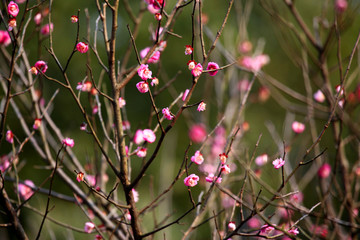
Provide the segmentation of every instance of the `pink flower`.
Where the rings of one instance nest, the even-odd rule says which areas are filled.
[[[271,93],[269,88],[265,86],[261,86],[258,91],[258,98],[260,102],[265,102],[269,99],[270,95],[270,93]]]
[[[299,192],[297,193],[296,193],[290,196],[290,200],[295,203],[301,203],[303,200],[303,193]]]
[[[92,109],[92,114],[94,115],[98,113],[99,108],[96,104]]]
[[[19,12],[19,8],[17,4],[15,2],[11,1],[8,5],[7,10],[9,15],[14,16],[12,17],[16,17],[17,16]]]
[[[191,70],[193,70],[195,67],[197,63],[193,60],[189,60],[187,64],[188,65],[188,69]]]
[[[271,233],[274,229],[275,228],[266,224],[262,226],[260,232],[261,234],[265,234],[267,235]]]
[[[222,179],[221,177],[215,177],[213,173],[211,173],[205,178],[206,182],[208,182],[213,183],[211,182],[216,181],[217,183],[221,183]]]
[[[45,73],[47,71],[48,67],[46,63],[47,62],[45,62],[41,60],[37,61],[33,67],[29,70],[30,72],[37,75],[39,72],[40,71],[41,73]]]
[[[70,19],[72,23],[77,23],[78,21],[78,17],[76,15],[72,15]]]
[[[221,169],[221,172],[225,174],[229,174],[231,171],[231,170],[228,164],[223,164],[220,169]]]
[[[230,231],[234,231],[236,229],[236,225],[235,222],[232,221],[228,223],[228,228]]]
[[[38,118],[36,118],[33,125],[33,129],[36,130],[41,126],[41,124],[42,120]]]
[[[225,164],[228,157],[229,156],[224,153],[220,153],[222,154],[219,154],[219,156],[221,164]]]
[[[43,18],[42,19],[42,14],[41,13],[37,13],[34,17],[34,19],[33,19],[36,25],[40,25],[41,22]]]
[[[147,152],[147,148],[142,148],[138,147],[136,154],[138,157],[142,158],[146,157]]]
[[[82,182],[84,179],[84,173],[83,172],[79,172],[77,175],[76,179],[78,182]]]
[[[203,124],[196,124],[192,126],[189,131],[189,137],[192,142],[196,143],[200,143],[204,141],[206,137],[207,134],[205,128]]]
[[[162,15],[159,13],[155,13],[154,16],[157,21],[160,21],[162,19]]]
[[[203,156],[200,151],[196,151],[194,155],[194,156],[191,157],[191,161],[198,165],[202,164],[204,160]]]
[[[147,61],[147,63],[157,63],[159,61],[160,57],[160,51],[156,51],[154,52],[153,52],[151,56]],[[145,58],[148,53],[150,49],[150,47],[148,47],[140,51],[140,56],[143,60]]]
[[[152,77],[152,73],[149,69],[147,64],[141,64],[137,71],[139,76],[142,80],[146,80],[151,78]]]
[[[327,163],[324,163],[318,170],[318,176],[321,178],[326,178],[330,176],[331,172],[331,165]]]
[[[140,93],[145,93],[149,91],[149,86],[147,82],[145,81],[140,81],[142,82],[138,82],[136,85],[137,88]]]
[[[50,34],[50,32],[54,31],[53,30],[53,26],[54,27],[53,23],[49,23],[51,24],[47,24],[42,27],[40,31],[41,34],[46,36]]]
[[[123,130],[130,130],[130,128],[131,126],[129,121],[123,121]]]
[[[125,106],[126,104],[126,102],[124,98],[121,97],[118,99],[119,103],[119,107],[121,108]]]
[[[264,65],[268,64],[270,60],[268,56],[264,54],[262,54],[254,57],[246,56],[240,59],[239,62],[240,65],[249,70],[254,72],[258,72]]]
[[[185,55],[191,55],[193,51],[193,47],[192,49],[191,45],[186,45],[185,48]]]
[[[275,169],[279,169],[281,167],[285,164],[285,162],[282,158],[278,158],[276,159],[271,163],[273,164]]]
[[[258,228],[259,228],[261,223],[259,219],[256,217],[252,217],[247,223],[250,228],[255,228],[253,229]]]
[[[95,227],[95,224],[91,222],[86,222],[84,227],[84,231],[87,233],[91,233]]]
[[[215,76],[218,72],[219,71],[215,69],[219,69],[219,65],[217,63],[213,62],[209,62],[206,70],[214,70],[216,71],[212,71],[208,72],[210,76]]]
[[[139,194],[133,187],[132,191],[133,197],[135,202],[138,202],[139,198]]]
[[[206,109],[206,102],[205,104],[202,100],[198,106],[197,111],[202,112],[200,111],[205,111]]]
[[[16,3],[21,4],[27,1],[25,0],[15,0]]]
[[[96,177],[93,175],[87,175],[86,178],[87,181],[90,186],[95,186],[96,184]]]
[[[313,96],[316,101],[320,103],[323,103],[325,101],[325,97],[321,90],[317,90],[319,91],[315,92]]]
[[[245,54],[249,53],[252,49],[252,43],[249,41],[244,41],[239,45],[238,49],[240,53]]]
[[[186,89],[182,97],[182,101],[185,101],[188,95],[189,91],[189,89]]]
[[[4,155],[0,157],[0,170],[4,175],[4,171],[5,171],[10,167],[10,163],[9,158],[7,155]]]
[[[84,92],[90,92],[92,88],[92,83],[89,81],[85,81],[84,83],[80,82],[77,83],[77,85],[76,89]]]
[[[155,142],[156,138],[156,136],[154,132],[150,129],[144,129],[143,132],[143,136],[144,140],[150,143],[151,143]]]
[[[265,165],[267,163],[268,159],[268,155],[267,154],[263,154],[259,156],[255,159],[255,161],[256,165],[261,166]]]
[[[203,68],[201,64],[199,63],[194,67],[195,68],[191,70],[192,75],[195,77],[196,77],[200,76],[203,70]]]
[[[297,228],[293,228],[295,229],[288,230],[288,233],[295,234],[293,235],[298,235],[299,233],[298,229]]]
[[[292,129],[295,133],[299,134],[302,133],[305,129],[305,125],[302,123],[295,121],[292,123]]]
[[[10,36],[8,32],[3,30],[0,30],[0,45],[8,46],[11,42],[11,40]]]
[[[8,31],[12,31],[14,27],[15,28],[17,26],[16,22],[16,18],[10,18],[8,21]]]
[[[150,0],[151,3],[155,9],[161,9],[162,6],[166,7],[165,6],[165,0]]]
[[[35,188],[35,184],[30,180],[25,180],[24,183],[26,184],[19,183],[18,187],[18,191],[20,196],[21,197],[25,200],[27,200],[32,196],[34,192],[33,192],[32,188]]]
[[[184,184],[189,187],[192,187],[196,186],[199,180],[199,177],[197,175],[193,174],[190,175],[184,179]]]
[[[155,77],[153,77],[150,84],[152,85],[150,86],[157,86],[159,83],[159,79]]]
[[[9,129],[6,133],[6,141],[12,144],[13,144],[14,140],[14,135],[12,131],[10,130]]]
[[[346,8],[347,10],[348,4],[347,0],[336,0],[335,3],[335,9],[338,13],[342,13],[345,12]]]
[[[68,146],[72,148],[74,145],[74,140],[70,138],[66,137],[68,138],[63,139],[62,142],[63,145]]]
[[[76,49],[81,53],[85,53],[87,52],[89,48],[88,44],[83,42],[79,42],[78,44],[77,42]]]
[[[144,143],[144,136],[143,131],[139,129],[139,130],[136,131],[134,137],[134,139],[133,139],[135,143],[136,144],[138,145],[142,143],[143,141]]]
[[[166,119],[171,120],[174,118],[174,117],[170,111],[169,108],[163,108],[162,111],[163,114]]]

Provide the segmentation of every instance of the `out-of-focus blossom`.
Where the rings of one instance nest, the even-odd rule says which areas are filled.
[[[34,191],[33,192],[32,188],[35,188],[35,184],[30,180],[25,180],[24,183],[26,184],[19,183],[18,187],[18,191],[21,198],[25,200],[27,200],[33,195]]]
[[[0,30],[0,45],[8,46],[11,42],[11,40],[10,36],[8,32],[3,30]]]
[[[152,0],[150,1],[154,8],[157,9],[162,9],[160,8],[165,7],[165,0]]]
[[[186,89],[182,97],[182,101],[185,101],[187,96],[188,96],[189,90],[190,89]]]
[[[304,124],[300,122],[294,121],[292,124],[292,129],[295,133],[299,134],[303,132],[305,130],[305,126]]]
[[[335,3],[335,9],[338,13],[342,13],[345,12],[348,6],[348,4],[347,0],[336,0]]]
[[[330,176],[331,172],[331,165],[327,163],[324,163],[318,170],[318,176],[321,178],[326,178]]]
[[[193,187],[196,186],[199,180],[199,178],[196,174],[192,174],[190,175],[184,179],[184,184],[189,187]]]
[[[191,55],[193,51],[193,49],[191,45],[186,45],[185,48],[185,55]]]
[[[50,32],[52,32],[54,27],[53,23],[49,23],[51,24],[47,24],[43,26],[40,30],[40,32],[41,34],[46,36],[50,34]]]
[[[146,80],[151,78],[152,77],[152,73],[149,69],[147,64],[141,64],[137,71],[139,76],[142,80]]]
[[[203,156],[200,151],[196,151],[194,155],[191,157],[191,161],[198,165],[202,164],[204,160]]]
[[[262,103],[266,102],[269,98],[271,93],[269,88],[265,86],[261,86],[258,91],[258,98],[261,103]]]
[[[164,108],[163,107],[162,112],[164,116],[164,118],[168,119],[169,120],[173,120],[174,117],[170,111],[169,108]]]
[[[285,162],[282,158],[278,158],[276,159],[272,162],[272,163],[275,169],[279,169],[281,167],[285,164]]]
[[[195,67],[197,63],[193,60],[189,60],[187,64],[188,65],[188,69],[191,70],[193,70]]]
[[[197,111],[202,112],[200,111],[205,111],[206,109],[206,103],[205,103],[202,101],[201,101],[197,108]]]
[[[229,156],[225,154],[227,153],[222,153],[218,155],[220,156],[219,157],[221,164],[225,164],[228,157]]]
[[[71,22],[73,23],[77,23],[78,21],[78,17],[76,15],[72,15],[70,18]]]
[[[189,131],[189,137],[192,142],[196,143],[200,143],[204,141],[206,137],[207,134],[205,128],[203,124],[196,124],[192,126]]]
[[[270,59],[268,55],[262,54],[261,55],[255,56],[254,57],[246,56],[240,59],[238,63],[243,67],[249,70],[254,72],[258,72],[262,67],[270,62]]]
[[[144,140],[150,143],[151,143],[155,142],[156,138],[156,136],[154,132],[150,129],[144,129],[143,132],[143,136]]]
[[[360,176],[360,166],[357,166],[355,169],[355,173],[359,178]]]
[[[257,157],[256,157],[255,161],[256,165],[261,166],[265,165],[267,163],[268,159],[268,155],[267,154],[263,154],[261,155]]]
[[[34,17],[33,19],[36,25],[40,25],[42,21],[43,18],[41,13],[37,13]]]
[[[317,236],[319,236],[325,239],[326,239],[326,238],[328,234],[328,229],[327,225],[323,224],[324,225],[318,226],[314,225],[310,227],[310,231],[314,233]]]
[[[84,231],[87,233],[91,233],[94,229],[95,228],[95,224],[91,222],[86,222],[84,227]]]
[[[220,168],[222,173],[227,174],[228,174],[232,171],[231,170],[228,164],[223,164]]]
[[[316,101],[320,103],[323,103],[325,100],[325,96],[322,92],[321,90],[317,90],[314,94],[313,96],[315,100]]]
[[[123,130],[130,130],[131,125],[129,121],[125,121],[121,122],[123,123]]]
[[[210,76],[215,76],[218,72],[219,71],[215,69],[219,69],[219,65],[217,63],[213,62],[209,62],[207,66],[207,69],[205,69],[209,71],[210,69],[210,72],[208,72]]]
[[[94,115],[98,113],[99,108],[96,104],[92,109],[92,114]]]
[[[159,13],[155,13],[154,16],[157,21],[160,21],[162,19],[162,15]]]
[[[25,0],[15,0],[16,3],[21,4],[27,1]]]
[[[215,183],[220,183],[222,182],[222,178],[220,177],[215,177],[213,173],[211,173],[205,178],[206,182],[210,182],[211,183],[215,181],[217,182]]]
[[[259,228],[261,225],[261,224],[260,220],[256,217],[252,217],[247,223],[248,226],[253,229]]]
[[[66,137],[68,138],[63,139],[62,142],[63,145],[68,146],[72,148],[74,145],[74,140],[70,138]]]
[[[136,131],[134,136],[134,140],[135,144],[139,145],[144,142],[144,138],[143,131],[139,129],[139,130]]]
[[[145,93],[149,91],[149,84],[145,81],[140,81],[142,82],[138,82],[136,85],[137,88],[140,93]]]
[[[159,83],[159,79],[157,77],[153,77],[151,80],[151,86],[157,86]]]
[[[194,67],[195,68],[191,70],[192,75],[195,77],[199,77],[201,74],[203,70],[203,68],[201,64],[199,63]]]
[[[77,43],[76,47],[77,51],[79,51],[81,53],[86,53],[88,51],[89,47],[89,46],[88,44],[83,42],[78,42],[80,43]]]
[[[14,135],[12,131],[10,130],[9,129],[6,133],[6,141],[12,144],[13,144],[14,140]]]
[[[297,192],[299,193],[296,193],[290,196],[290,200],[295,203],[299,203],[298,204],[302,202],[304,197],[302,192]]]
[[[41,125],[42,120],[38,118],[37,117],[34,121],[33,128],[35,130],[37,130]]]
[[[159,61],[160,57],[160,51],[154,51],[151,56],[147,61],[147,63],[157,63]],[[146,48],[140,51],[140,56],[143,60],[149,52],[150,48],[151,47],[146,47]]]
[[[260,230],[260,233],[263,234],[267,235],[271,233],[274,229],[275,228],[266,224],[262,226]]]
[[[290,233],[294,235],[298,235],[299,233],[299,232],[297,228],[293,228],[293,229],[288,230],[288,233]]]
[[[77,175],[76,179],[78,182],[82,182],[84,179],[84,173],[83,172],[79,172]]]
[[[160,32],[159,33],[159,37],[161,35],[164,29],[162,28],[164,27],[160,27],[159,30],[159,31],[157,29],[156,30],[156,31],[152,33],[152,37],[153,41],[156,41],[158,32]],[[160,42],[160,49],[161,48],[166,47],[166,42],[164,41],[165,43]],[[165,46],[161,46],[163,44],[165,44]]]
[[[41,60],[40,60],[38,61],[37,61],[33,67],[32,66],[30,70],[28,71],[31,72],[31,73],[36,75],[39,74],[39,71],[43,73],[45,73],[47,71],[48,67],[46,63],[47,62],[45,62]]]
[[[126,102],[124,98],[121,97],[118,99],[119,103],[119,107],[121,108],[125,106],[126,104]]]
[[[90,92],[90,94],[94,96],[98,94],[98,91],[94,88],[92,88]]]
[[[344,91],[341,87],[341,85],[337,85],[335,88],[336,92],[338,93],[340,90],[340,95],[339,93],[340,96],[343,95]]]
[[[85,81],[84,83],[82,82],[78,82],[76,88],[78,90],[85,92],[90,92],[92,88],[92,83],[89,81]]]
[[[228,228],[230,231],[234,231],[236,229],[236,225],[235,222],[232,221],[228,223]]]
[[[244,92],[248,91],[249,87],[250,87],[250,83],[248,79],[243,79],[239,81],[238,86],[239,91]]]
[[[14,27],[15,28],[17,25],[16,18],[10,18],[8,21],[8,31],[12,31]]]
[[[136,154],[138,157],[142,158],[146,157],[147,152],[147,148],[144,148],[138,147]]]
[[[253,47],[251,42],[246,40],[246,41],[241,42],[239,45],[238,49],[240,53],[245,54],[249,53],[252,49],[252,47]]]
[[[139,198],[139,194],[133,187],[132,191],[133,197],[135,202],[138,202]]]
[[[11,1],[8,5],[7,10],[9,15],[14,16],[12,17],[16,17],[17,16],[19,12],[19,8],[17,4],[15,2]]]
[[[2,173],[3,175],[5,171],[10,167],[10,163],[9,158],[7,155],[4,155],[0,157],[0,170]]]
[[[88,175],[87,174],[86,179],[89,185],[94,187],[95,186],[97,181],[96,180],[96,176],[92,175]]]

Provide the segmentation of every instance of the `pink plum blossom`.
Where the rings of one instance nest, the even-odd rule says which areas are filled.
[[[37,13],[34,17],[33,19],[36,25],[40,25],[41,22],[43,18],[41,13]]]
[[[34,121],[33,128],[35,130],[37,130],[41,125],[42,120],[38,118],[37,117]]]
[[[299,193],[296,193],[290,196],[290,200],[295,203],[299,203],[298,204],[302,202],[304,197],[302,192],[297,192]]]
[[[182,101],[185,101],[188,95],[189,91],[189,89],[186,89],[182,97]]]
[[[318,170],[318,176],[321,178],[326,178],[330,176],[331,172],[331,165],[327,163],[324,163]]]
[[[268,155],[267,154],[263,154],[261,155],[257,157],[256,157],[255,161],[256,165],[261,166],[265,165],[267,163],[268,159]]]
[[[189,60],[187,64],[188,65],[188,69],[191,70],[193,70],[195,67],[197,63],[193,60]]]
[[[160,21],[162,19],[162,15],[159,13],[155,13],[154,16],[157,21]]]
[[[221,172],[225,174],[229,174],[231,171],[231,170],[228,164],[223,164],[220,168]]]
[[[133,197],[135,202],[138,202],[139,198],[139,194],[133,187],[132,191]]]
[[[197,111],[201,112],[206,110],[206,103],[205,103],[202,101],[201,101],[197,108]]]
[[[208,182],[213,183],[211,182],[216,181],[216,183],[220,183],[222,182],[222,178],[220,177],[215,177],[213,173],[211,173],[205,178],[206,182]]]
[[[76,88],[78,90],[85,92],[90,92],[92,88],[92,83],[89,81],[85,81],[84,83],[82,82],[78,82]]]
[[[220,156],[219,157],[221,164],[225,164],[228,157],[229,156],[225,154],[227,153],[222,153],[218,155]]]
[[[208,72],[210,76],[215,76],[218,72],[219,71],[215,69],[219,69],[219,65],[217,63],[213,62],[209,62],[206,70],[209,70],[207,71],[211,70],[212,71]]]
[[[123,130],[130,130],[131,125],[129,121],[123,121]]]
[[[8,21],[8,30],[11,31],[17,26],[16,18],[10,18]]]
[[[189,131],[189,137],[192,142],[196,143],[200,143],[204,141],[206,137],[207,134],[205,128],[203,124],[196,124],[192,126]]]
[[[84,173],[83,172],[79,172],[77,175],[76,179],[78,182],[82,182],[84,179]]]
[[[248,79],[243,79],[239,81],[238,86],[239,91],[244,92],[248,91],[250,84],[250,83]]]
[[[317,90],[314,94],[313,96],[315,100],[316,101],[320,103],[323,103],[325,100],[325,96],[322,92],[321,90]]]
[[[251,42],[249,41],[244,41],[240,43],[238,49],[240,53],[245,54],[249,53],[252,49],[252,47],[253,47]]]
[[[185,48],[185,55],[191,55],[193,51],[193,49],[191,45],[186,45]]]
[[[11,40],[10,36],[8,32],[3,30],[0,30],[0,45],[8,46],[11,42]]]
[[[335,3],[335,9],[338,13],[342,13],[345,12],[346,8],[347,10],[348,4],[347,0],[336,0]]]
[[[195,77],[199,77],[201,74],[203,70],[203,68],[201,64],[199,62],[191,71],[192,75]]]
[[[72,148],[74,145],[74,140],[70,138],[66,137],[68,138],[63,139],[62,142],[63,145],[68,146]]]
[[[124,98],[121,97],[118,99],[119,103],[119,107],[121,108],[125,106],[126,104],[126,102]]]
[[[71,22],[73,23],[77,23],[78,21],[78,17],[76,15],[72,15],[70,18]]]
[[[95,224],[91,222],[86,222],[84,227],[84,231],[87,233],[91,233],[94,229],[95,228]]]
[[[194,155],[191,157],[191,161],[198,165],[202,164],[204,160],[203,156],[200,151],[196,151]]]
[[[192,174],[190,175],[184,179],[184,184],[189,187],[193,187],[196,186],[199,180],[199,178],[196,174]]]
[[[247,223],[249,227],[255,229],[255,228],[259,228],[261,224],[260,220],[256,217],[252,217]]]
[[[151,86],[157,86],[159,83],[159,79],[157,77],[153,77],[151,80],[151,84],[150,82]]]
[[[141,64],[137,71],[139,76],[142,80],[146,80],[152,78],[152,73],[149,69],[147,64]]]
[[[48,67],[46,63],[44,61],[40,60],[38,61],[37,61],[33,67],[32,66],[30,70],[29,70],[31,73],[36,75],[40,73],[38,72],[45,73],[47,71]]]
[[[15,0],[16,3],[21,4],[27,1],[25,0]]]
[[[293,228],[293,229],[288,230],[288,233],[290,233],[294,235],[298,235],[299,233],[299,232],[297,228]]]
[[[96,182],[96,177],[93,175],[88,175],[87,174],[86,179],[89,185],[94,187],[95,186],[97,181]]]
[[[249,70],[254,72],[258,72],[263,66],[269,63],[270,59],[268,55],[262,54],[254,57],[246,56],[240,59],[239,62],[240,65]]]
[[[174,117],[170,111],[169,108],[164,108],[163,107],[162,112],[165,118],[169,120],[173,120]]]
[[[81,53],[85,53],[87,52],[89,48],[88,44],[83,42],[79,42],[78,44],[77,42],[76,49]]]
[[[92,114],[94,115],[98,113],[99,108],[96,104],[92,109]]]
[[[53,23],[48,24],[44,25],[40,30],[40,33],[43,35],[47,36],[48,35],[52,32],[54,27]]]
[[[35,184],[30,180],[25,180],[24,183],[26,184],[19,183],[18,187],[18,191],[20,196],[21,197],[25,200],[27,200],[33,195],[34,191],[33,192],[32,188],[35,188]]]
[[[278,158],[276,159],[271,163],[273,164],[275,169],[279,169],[281,167],[285,164],[285,162],[282,158]]]
[[[140,93],[145,93],[149,91],[149,84],[145,81],[140,81],[142,82],[138,82],[136,85],[137,88]]]
[[[4,155],[0,157],[0,171],[4,174],[5,171],[10,167],[10,163],[9,158],[7,155]]]
[[[269,88],[265,86],[261,86],[258,91],[258,98],[260,102],[266,102],[269,98],[271,93]]]
[[[150,143],[151,143],[155,142],[156,138],[156,136],[154,132],[150,129],[144,129],[143,132],[143,136],[144,140]]]
[[[151,56],[147,61],[147,63],[157,63],[159,61],[160,57],[160,51],[156,51],[154,52],[153,52]],[[143,60],[149,52],[150,51],[150,47],[146,47],[146,48],[140,51],[140,56]]]
[[[234,231],[236,229],[236,225],[235,222],[232,221],[228,223],[228,228],[230,231]]]
[[[146,157],[147,152],[147,148],[144,148],[138,147],[136,154],[138,157],[142,158]]]
[[[303,132],[305,130],[305,126],[304,124],[300,122],[294,121],[292,124],[292,129],[295,133],[299,134]]]
[[[144,136],[143,131],[139,129],[139,130],[136,131],[134,136],[134,140],[135,144],[139,145],[140,144],[144,142],[145,140],[144,141]]]
[[[267,235],[271,233],[275,228],[266,224],[262,226],[260,232],[261,234],[265,234]]]
[[[9,15],[14,16],[12,17],[16,17],[17,16],[19,12],[19,8],[17,4],[15,2],[11,1],[8,5],[7,10]]]
[[[6,141],[12,144],[14,141],[14,135],[12,131],[10,130],[9,129],[6,133]]]

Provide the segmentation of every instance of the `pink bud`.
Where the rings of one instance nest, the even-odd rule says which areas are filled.
[[[336,0],[335,3],[335,8],[338,13],[342,13],[345,12],[348,6],[348,4],[347,0]]]
[[[321,178],[326,178],[330,176],[331,172],[331,165],[327,163],[325,163],[319,168],[318,172],[318,176]]]
[[[305,125],[302,123],[295,121],[292,123],[292,129],[295,133],[299,134],[302,133],[305,129]]]
[[[193,51],[193,47],[192,49],[191,45],[186,45],[185,48],[185,55],[191,55]]]
[[[320,103],[323,103],[325,101],[325,97],[321,90],[317,90],[314,94],[313,96],[315,100],[316,101]]]
[[[41,126],[41,122],[42,120],[38,118],[36,118],[33,125],[33,129],[36,130]]]
[[[265,165],[267,163],[268,159],[268,155],[267,154],[263,154],[259,156],[255,159],[255,161],[256,165],[261,166]]]
[[[3,30],[0,30],[0,45],[8,46],[11,42],[11,39],[8,32]]]
[[[192,142],[196,143],[200,143],[204,141],[206,137],[207,134],[205,128],[203,124],[196,124],[192,126],[189,131],[189,137]]]
[[[72,15],[70,19],[72,23],[77,23],[78,21],[78,17],[76,15]]]
[[[228,228],[230,231],[234,231],[236,229],[236,225],[235,222],[231,221],[233,222],[229,222],[228,224]]]
[[[50,34],[51,31],[52,33],[54,26],[52,22],[51,24],[47,24],[42,27],[40,31],[41,34],[46,36]]]
[[[6,141],[12,144],[14,141],[14,135],[12,131],[10,130],[9,129],[6,133]]]
[[[95,227],[95,224],[91,222],[86,222],[84,227],[84,231],[87,233],[91,233]]]
[[[78,44],[77,42],[76,49],[81,53],[85,53],[87,52],[89,48],[88,44],[83,42],[79,42]]]
[[[206,70],[210,70],[210,72],[208,72],[210,76],[215,76],[218,72],[219,71],[215,69],[219,69],[219,65],[217,63],[213,62],[209,62]]]
[[[34,19],[33,19],[36,25],[40,25],[41,21],[42,21],[42,17],[41,13],[37,13],[34,17]]]
[[[34,193],[32,189],[32,186],[34,189],[35,185],[31,180],[25,180],[24,183],[26,184],[19,183],[18,187],[18,191],[20,196],[21,197],[25,200],[29,199],[33,194]]]

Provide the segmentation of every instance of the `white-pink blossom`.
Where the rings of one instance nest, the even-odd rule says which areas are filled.
[[[147,64],[141,64],[137,71],[139,76],[142,80],[146,80],[151,78],[152,77],[152,73],[149,69]]]
[[[151,143],[155,142],[156,138],[156,136],[154,132],[150,129],[144,129],[143,132],[143,139],[148,142]]]
[[[166,119],[171,120],[174,118],[174,117],[170,111],[169,108],[163,108],[162,111],[163,114]]]
[[[194,155],[191,157],[191,161],[198,165],[202,164],[204,160],[203,156],[200,151],[196,151]]]
[[[275,169],[279,169],[281,167],[285,164],[285,162],[282,158],[278,158],[276,159],[272,162],[272,163]]]
[[[196,186],[199,180],[199,178],[196,174],[192,174],[190,175],[184,179],[184,184],[187,186],[192,187]]]

